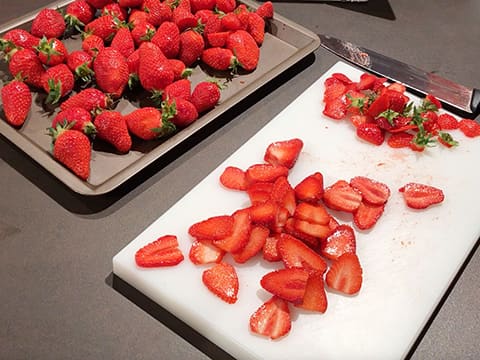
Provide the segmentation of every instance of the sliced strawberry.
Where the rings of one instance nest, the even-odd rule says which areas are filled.
[[[231,254],[233,258],[237,263],[244,263],[253,257],[262,250],[267,238],[270,234],[270,230],[264,226],[256,225],[251,229],[249,238],[247,243],[239,252]]]
[[[324,206],[320,204],[316,204],[316,205],[304,202],[300,202],[295,208],[294,217],[301,220],[305,220],[312,223],[324,225],[328,224],[330,220],[330,215]]]
[[[356,176],[350,180],[350,185],[362,195],[362,200],[375,205],[381,205],[386,203],[390,196],[390,191],[389,187],[385,184],[367,177],[361,176]]]
[[[295,218],[294,217],[293,226],[297,234],[301,232],[301,238],[305,240],[305,236],[309,237],[313,237],[316,239],[315,244],[319,239],[322,240],[324,239],[330,234],[331,230],[328,224],[319,224],[310,222],[306,220],[303,220]],[[309,244],[314,245],[310,241]]]
[[[441,203],[444,199],[444,194],[442,190],[432,186],[418,183],[407,183],[406,185],[402,186],[399,190],[403,195],[405,201],[408,207],[416,209],[423,209],[435,204]]]
[[[411,146],[414,135],[410,133],[401,131],[403,132],[392,133],[387,140],[387,144],[392,148],[407,148]]]
[[[253,206],[254,205],[265,202],[270,200],[273,187],[273,183],[269,182],[260,182],[256,183],[250,184],[247,190],[248,195]]]
[[[302,303],[298,304],[297,306],[303,309],[323,313],[327,310],[328,303],[324,285],[323,275],[319,273],[310,274],[310,275],[307,281],[305,292]]]
[[[237,167],[231,166],[227,166],[224,170],[220,176],[220,183],[224,186],[229,189],[236,190],[241,190],[243,191],[247,189],[247,182],[246,175],[245,171]]]
[[[172,235],[165,235],[139,249],[135,254],[135,260],[137,265],[141,267],[152,267],[171,266],[176,265],[182,261],[183,261],[184,257],[178,246],[178,241],[176,236]]]
[[[224,262],[217,263],[210,268],[205,270],[202,275],[202,280],[206,287],[214,294],[227,303],[235,303],[237,300],[239,285],[238,277],[235,268],[231,265]]]
[[[279,234],[275,234],[275,235],[267,237],[264,245],[262,250],[262,255],[263,259],[267,261],[272,262],[280,261],[281,257],[278,251],[277,245],[279,237]]]
[[[332,289],[351,295],[358,293],[360,291],[362,284],[362,269],[357,255],[353,253],[345,253],[332,263],[329,270],[326,275],[326,284]]]
[[[353,81],[348,77],[345,74],[341,73],[333,73],[331,76],[336,79],[347,85],[349,85],[353,83]]]
[[[254,333],[268,337],[272,339],[277,339],[288,334],[291,328],[291,318],[288,303],[284,300],[273,295],[269,300],[262,304],[252,315],[249,322],[250,330]]]
[[[194,240],[191,246],[189,253],[189,257],[192,263],[198,265],[202,264],[219,263],[223,258],[225,252],[214,245],[211,242],[207,241]]]
[[[205,220],[200,221],[190,226],[188,233],[193,237],[199,239],[204,239],[217,240],[225,238],[229,236],[233,233],[233,229],[234,221],[233,217],[228,215],[220,215],[211,217]]]
[[[279,210],[279,205],[271,201],[266,201],[266,202],[253,205],[249,208],[251,221],[255,224],[263,225],[269,228],[272,228],[275,222],[277,214]]]
[[[356,190],[347,182],[344,180],[339,180],[333,184],[325,189],[323,196],[323,200],[326,206],[332,209],[337,210],[349,212],[353,212],[357,209],[360,204],[362,200],[362,195]]]
[[[343,98],[335,98],[325,103],[325,105],[324,109],[322,113],[326,116],[336,120],[340,120],[344,118],[346,116],[347,110],[347,106]]]
[[[287,301],[294,303],[299,303],[302,301],[305,291],[307,281],[309,276],[309,272],[302,268],[288,268],[273,271],[266,274],[261,278],[260,283],[262,287],[269,292]]]
[[[314,235],[309,234],[310,223],[306,221],[299,220],[292,217],[286,220],[283,230],[286,234],[289,234],[299,239],[309,246],[313,248],[317,247],[320,239]]]
[[[294,188],[296,198],[298,201],[317,202],[321,199],[324,191],[324,187],[323,176],[320,172],[316,172],[308,176],[298,183]]]
[[[320,251],[321,255],[329,259],[334,260],[338,258],[342,255],[346,253],[356,253],[356,239],[354,231],[349,225],[343,224],[337,226],[325,240],[321,242]]]
[[[384,131],[375,123],[365,123],[359,125],[356,129],[356,133],[359,138],[364,140],[372,144],[379,146],[384,142],[385,136]]]
[[[245,246],[248,241],[251,228],[251,222],[249,210],[245,209],[235,211],[232,215],[233,221],[233,229],[232,234],[224,238],[218,239],[214,239],[213,242],[214,245],[227,252],[233,253],[241,250]]]
[[[333,81],[326,84],[323,100],[326,103],[339,99],[344,95],[347,90],[347,88],[343,82],[341,81]]]
[[[293,215],[296,205],[296,201],[295,194],[294,190],[285,176],[279,176],[275,181],[272,188],[271,197],[272,201],[276,202],[279,206],[287,209],[290,215]]]
[[[288,176],[289,170],[286,166],[267,164],[254,164],[249,167],[246,171],[246,175],[248,183],[251,184],[258,182],[271,182],[275,181],[278,177],[283,176]]]
[[[360,80],[357,84],[357,90],[372,90],[377,80],[377,78],[374,74],[364,73],[360,75]]]
[[[383,204],[379,205],[375,205],[363,202],[362,202],[359,207],[354,214],[353,220],[355,224],[358,228],[362,230],[366,230],[372,228],[376,224],[378,220],[384,212],[385,205]]]
[[[443,113],[438,116],[437,122],[441,130],[453,130],[458,129],[459,125],[459,122],[454,116],[447,113]]]
[[[303,141],[297,138],[287,140],[274,142],[269,145],[268,146],[264,155],[264,160],[268,163],[275,165],[279,165],[284,166],[290,169],[294,166],[301,151],[303,147]]]
[[[302,268],[306,270],[310,273],[318,272],[322,274],[326,271],[327,265],[320,255],[313,250],[298,239],[290,235],[284,233],[280,235],[277,246],[278,251],[286,268]]]
[[[470,137],[475,137],[480,136],[480,124],[474,120],[470,119],[461,119],[459,122],[458,127],[463,133],[465,136]]]

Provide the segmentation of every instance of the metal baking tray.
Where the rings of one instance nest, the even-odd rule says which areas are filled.
[[[119,155],[106,146],[94,146],[92,151],[91,172],[88,181],[82,181],[51,156],[51,140],[46,131],[58,110],[53,113],[47,113],[42,106],[44,94],[35,92],[31,112],[24,125],[19,130],[11,126],[3,119],[0,120],[0,134],[32,158],[72,190],[83,195],[98,195],[106,193],[114,189],[153,162],[161,157],[218,117],[223,113],[262,86],[317,49],[321,43],[316,34],[276,13],[274,18],[268,21],[264,42],[261,47],[259,64],[255,71],[234,77],[228,81],[226,89],[222,90],[221,99],[216,108],[201,116],[198,120],[167,139],[144,142],[134,140],[132,150],[127,154]],[[0,35],[17,26],[29,30],[32,19],[37,12],[33,12],[0,27]],[[116,105],[116,110],[127,113],[140,106],[141,102],[123,99]],[[197,64],[191,77],[192,86],[211,75]],[[65,41],[67,48],[71,51],[80,47],[80,37],[76,37]],[[10,78],[7,64],[3,62],[0,65],[0,79],[5,80]],[[62,8],[72,1],[63,1],[50,4],[50,8]],[[257,8],[260,4],[249,0],[240,1],[252,8]]]

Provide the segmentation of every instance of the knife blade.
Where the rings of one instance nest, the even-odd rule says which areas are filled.
[[[318,34],[321,42],[321,46],[340,57],[361,68],[392,81],[401,83],[411,90],[425,95],[430,94],[434,96],[444,104],[450,110],[459,113],[464,117],[476,117],[480,112],[480,89],[473,88],[469,88],[430,72],[425,71],[395,59],[391,58],[369,49],[333,37],[328,35]]]

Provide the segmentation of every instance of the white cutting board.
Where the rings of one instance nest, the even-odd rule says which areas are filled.
[[[465,138],[459,131],[451,132],[460,143],[458,148],[450,149],[440,146],[418,153],[405,149],[390,149],[387,144],[377,147],[357,139],[352,126],[348,121],[336,121],[322,116],[323,82],[331,73],[342,72],[356,81],[362,72],[340,61],[208,176],[167,211],[113,258],[113,272],[118,276],[238,359],[399,359],[406,355],[480,235],[480,139]],[[371,177],[387,184],[393,192],[382,217],[371,231],[357,233],[358,254],[364,271],[363,287],[357,296],[350,297],[328,292],[328,311],[324,314],[315,314],[292,308],[293,323],[290,334],[281,340],[273,341],[249,333],[249,317],[270,295],[259,286],[260,276],[281,265],[254,260],[237,267],[240,286],[238,302],[232,305],[224,303],[209,292],[202,283],[201,274],[205,267],[194,266],[187,257],[191,241],[186,230],[191,224],[214,215],[228,214],[249,204],[245,193],[226,190],[219,185],[218,177],[226,166],[231,165],[243,168],[262,161],[266,146],[273,141],[288,139],[294,137],[304,140],[304,148],[289,178],[293,186],[305,176],[317,171],[323,172],[326,186],[339,179],[347,180],[358,175]],[[139,248],[165,234],[176,234],[186,260],[172,268],[142,269],[135,266],[134,255]],[[408,182],[420,182],[444,189],[445,200],[441,205],[418,211],[407,208],[397,189]],[[350,223],[352,217],[342,216],[338,221]]]

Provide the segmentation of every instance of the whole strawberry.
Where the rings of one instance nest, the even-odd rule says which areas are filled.
[[[67,28],[72,29],[74,28],[79,31],[88,23],[93,20],[95,13],[95,9],[85,0],[76,0],[67,5],[64,16]]]
[[[161,24],[158,28],[154,36],[152,37],[151,42],[158,46],[165,56],[170,59],[176,58],[178,54],[180,47],[180,31],[177,25],[172,22],[166,21]]]
[[[27,31],[19,28],[15,28],[6,32],[0,39],[0,51],[7,54],[15,48],[22,48],[33,49],[40,43],[40,38],[34,36]]]
[[[111,3],[113,3],[113,0],[86,0],[88,3],[96,9],[101,9],[105,6]]]
[[[60,105],[60,109],[63,111],[68,109],[72,107],[80,107],[90,112],[95,111],[99,109],[105,109],[111,106],[112,100],[109,96],[100,90],[93,88],[87,88],[72,96],[71,96]]]
[[[170,65],[170,66],[174,73],[174,80],[184,79],[189,77],[192,73],[194,69],[188,68],[187,68],[183,62],[181,60],[177,59],[167,59],[167,60]]]
[[[113,38],[110,45],[113,48],[117,50],[127,59],[135,50],[135,45],[130,29],[126,27],[121,27],[116,33]]]
[[[215,107],[219,101],[221,95],[219,86],[217,82],[211,81],[202,81],[196,85],[192,92],[191,99],[199,114],[207,111]]]
[[[43,37],[36,48],[38,52],[38,57],[42,63],[48,66],[53,66],[65,62],[66,58],[68,55],[68,51],[66,47],[62,41],[56,38],[48,39],[45,37]]]
[[[156,0],[144,0],[142,7],[147,14],[146,21],[156,27],[157,27],[166,21],[172,21],[172,9],[167,3]]]
[[[110,3],[104,6],[101,10],[101,14],[103,15],[107,15],[109,14],[114,16],[119,22],[123,22],[127,20],[128,13],[128,9],[122,7],[116,2],[110,2]]]
[[[194,63],[200,58],[203,51],[205,47],[205,43],[202,35],[196,31],[192,29],[185,31],[181,33],[180,38],[180,48],[178,56],[179,59],[184,62],[186,66],[190,66]]]
[[[113,37],[117,30],[117,26],[114,17],[111,15],[103,15],[96,18],[87,24],[84,29],[86,33],[93,35],[97,35],[105,41],[110,41]]]
[[[90,174],[91,146],[89,138],[83,133],[79,131],[70,129],[68,126],[65,128],[58,124],[56,128],[50,128],[49,132],[52,137],[53,148],[52,153],[54,158],[71,170],[76,175],[83,180],[87,180]]]
[[[156,31],[156,28],[146,20],[140,20],[133,23],[133,28],[131,32],[132,36],[137,47],[138,47],[144,42],[149,42],[153,37]]]
[[[132,141],[130,136],[124,116],[120,112],[111,110],[109,111],[104,111],[97,115],[94,121],[94,124],[97,130],[97,137],[107,142],[112,145],[121,153],[127,153],[130,149],[132,145]]]
[[[38,88],[42,88],[42,77],[45,71],[45,70],[40,60],[34,50],[30,49],[21,49],[15,51],[11,57],[8,65],[10,73],[14,77],[21,76],[27,84]]]
[[[166,101],[162,103],[162,114],[170,120],[176,127],[183,128],[187,126],[193,122],[198,119],[198,113],[195,106],[189,101],[182,98],[174,98],[174,99]]]
[[[83,50],[93,57],[97,55],[99,51],[103,50],[105,48],[105,44],[103,39],[97,35],[91,34],[84,34],[84,37],[82,41],[82,50]]]
[[[258,46],[254,38],[247,31],[243,30],[238,30],[232,33],[227,37],[226,47],[232,51],[237,58],[240,65],[244,70],[248,71],[252,71],[257,67],[259,59],[260,51]]]
[[[45,37],[48,38],[61,38],[66,30],[66,26],[65,21],[61,13],[57,10],[48,8],[44,8],[36,15],[32,22],[30,33],[39,38]]]
[[[80,107],[71,107],[67,109],[60,111],[54,118],[51,125],[52,128],[56,128],[58,124],[59,125],[65,126],[69,125],[71,129],[80,131],[86,134],[88,136],[93,138],[96,133],[96,129],[92,121],[92,117],[90,112]]]
[[[230,49],[218,47],[211,47],[203,51],[201,58],[202,62],[209,66],[213,69],[223,71],[230,70],[235,73],[239,64],[237,58]]]
[[[7,122],[14,126],[18,127],[24,124],[25,121],[29,114],[32,102],[32,95],[28,86],[22,80],[15,79],[1,88],[1,97],[3,105],[3,109],[5,116]]]
[[[85,51],[81,50],[73,50],[67,57],[66,62],[69,69],[73,72],[76,79],[79,79],[85,83],[91,83],[94,73],[92,68],[93,64],[93,57]]]
[[[48,95],[46,99],[46,104],[55,104],[63,97],[69,94],[73,90],[75,79],[73,74],[66,64],[58,64],[47,69],[42,77],[42,86],[45,91]]]
[[[139,61],[138,74],[140,82],[143,88],[148,91],[158,91],[163,89],[174,81],[174,74],[165,56],[158,46],[150,42],[143,42],[139,48]]]
[[[162,100],[164,101],[170,99],[174,99],[181,98],[190,101],[191,99],[191,81],[188,79],[180,79],[175,81],[169,85],[165,87],[164,91],[162,93]]]
[[[132,134],[143,140],[152,140],[170,134],[175,130],[175,126],[167,120],[162,119],[162,112],[156,108],[150,107],[144,107],[135,110],[124,116],[129,130]]]
[[[93,69],[95,73],[96,82],[99,89],[115,97],[120,97],[128,83],[129,75],[128,65],[124,56],[117,50],[110,47],[108,47],[99,52],[93,63]]]

